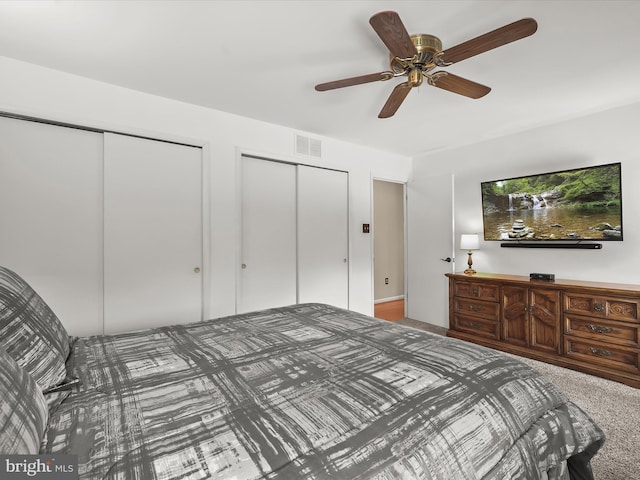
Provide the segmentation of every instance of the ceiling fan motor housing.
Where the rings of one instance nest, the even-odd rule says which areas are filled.
[[[429,63],[435,54],[442,51],[442,43],[440,39],[434,35],[424,34],[417,34],[410,37],[416,49],[418,55],[416,63],[423,63],[421,64]],[[392,52],[390,55],[390,59],[392,64],[397,57]],[[411,60],[409,59],[401,59],[404,60]]]
[[[438,37],[432,35],[424,34],[418,34],[410,36],[412,40],[418,52],[420,62],[424,57],[432,57],[436,53],[442,51],[442,43]]]
[[[442,43],[439,38],[433,35],[425,34],[417,34],[410,37],[417,51],[417,55],[409,59],[400,59],[392,54],[390,56],[390,66],[393,71],[398,74],[407,74],[409,78],[408,83],[412,86],[419,86],[422,82],[422,73],[425,73],[435,67],[434,56],[438,53],[442,51]]]

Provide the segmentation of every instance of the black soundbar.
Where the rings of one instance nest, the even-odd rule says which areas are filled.
[[[539,273],[530,273],[530,279],[533,280],[555,281],[555,274]]]
[[[551,248],[574,249],[602,249],[602,244],[598,243],[554,243],[538,242],[532,243],[510,242],[504,242],[506,243],[501,243],[500,247],[519,248]]]

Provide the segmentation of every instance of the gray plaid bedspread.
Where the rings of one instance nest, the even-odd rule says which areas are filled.
[[[41,453],[78,454],[80,478],[85,479],[381,479],[569,479],[568,457],[581,458],[588,478],[588,460],[605,439],[601,430],[575,405],[530,367],[492,350],[324,305],[307,304],[227,317],[204,322],[109,336],[97,336],[77,339],[68,365],[83,382],[52,415]]]

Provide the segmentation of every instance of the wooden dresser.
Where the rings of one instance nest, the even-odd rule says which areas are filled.
[[[474,275],[446,274],[449,279],[449,313],[450,323],[449,336],[621,382],[640,389],[640,285],[634,285],[566,280],[542,281],[523,276],[478,273]]]

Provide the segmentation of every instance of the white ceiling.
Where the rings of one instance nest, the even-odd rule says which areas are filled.
[[[301,130],[411,156],[439,149],[477,142],[640,100],[640,32],[640,1],[553,0],[363,1],[63,1],[0,1],[0,55],[162,96]],[[524,17],[535,17],[539,26],[535,35],[447,67],[450,72],[493,88],[483,99],[473,100],[424,84],[411,92],[394,117],[380,120],[376,116],[399,79],[316,93],[314,84],[388,69],[388,52],[367,21],[374,13],[384,10],[397,10],[409,33],[427,33],[439,36],[445,49]]]

